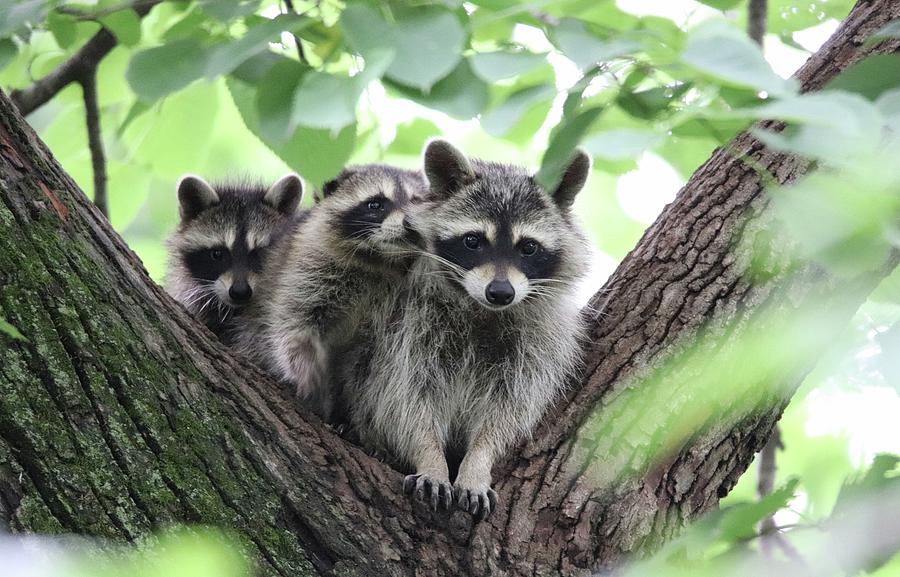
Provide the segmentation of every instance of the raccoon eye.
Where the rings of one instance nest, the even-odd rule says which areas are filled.
[[[471,250],[475,250],[479,248],[480,244],[480,239],[477,234],[471,233],[467,233],[463,238],[463,242],[466,247]]]
[[[519,248],[522,255],[525,256],[532,256],[537,253],[541,245],[536,241],[529,239],[528,240],[522,241]]]
[[[378,200],[369,200],[367,206],[369,210],[378,211],[382,210],[384,206],[382,202]]]
[[[213,248],[215,249],[211,249],[209,254],[211,259],[215,261],[221,261],[224,256],[224,250],[217,248]]]

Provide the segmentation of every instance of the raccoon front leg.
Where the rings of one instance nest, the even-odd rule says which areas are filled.
[[[459,471],[454,483],[454,494],[458,507],[481,520],[485,519],[491,512],[497,508],[497,494],[491,487],[491,473],[494,462],[499,451],[497,439],[498,435],[492,433],[490,425],[485,425],[474,437],[460,465]]]
[[[296,395],[301,399],[310,403],[312,409],[325,420],[329,418],[333,402],[326,383],[327,373],[327,352],[320,336],[313,331],[306,330],[286,335],[275,351],[277,368],[282,377],[295,386]]]
[[[448,511],[452,503],[453,491],[449,478],[448,466],[445,458],[443,445],[437,432],[434,427],[427,428],[409,441],[412,443],[411,451],[414,455],[412,459],[416,473],[404,477],[403,487],[404,493],[413,495],[417,500],[429,504],[432,510],[436,511],[439,506]]]

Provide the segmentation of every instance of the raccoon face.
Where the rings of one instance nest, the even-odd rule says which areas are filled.
[[[491,310],[502,310],[527,300],[557,295],[565,291],[584,273],[582,264],[583,236],[571,220],[569,211],[576,194],[582,189],[590,170],[590,158],[579,150],[564,173],[560,185],[550,194],[521,168],[493,163],[468,160],[459,150],[440,140],[430,143],[425,152],[425,170],[436,205],[423,217],[429,251],[452,273],[450,277],[478,303]]]
[[[282,178],[268,189],[257,187],[223,186],[215,188],[197,176],[186,176],[179,182],[178,189],[181,223],[172,241],[184,273],[195,284],[186,304],[193,310],[236,308],[246,305],[251,299],[269,247],[289,229],[294,219],[302,193],[302,183],[296,175],[291,174]]]
[[[421,173],[382,165],[365,165],[347,168],[335,179],[327,183],[322,190],[323,203],[328,203],[334,216],[333,221],[340,241],[355,255],[360,250],[367,254],[390,259],[409,254],[410,245],[416,241],[416,233],[409,227],[408,216],[422,208],[425,199],[426,185]]]

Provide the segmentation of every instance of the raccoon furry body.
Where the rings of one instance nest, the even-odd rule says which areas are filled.
[[[177,190],[181,220],[178,227],[167,242],[169,258],[165,287],[169,293],[225,342],[230,342],[235,328],[258,288],[257,284],[266,258],[304,216],[296,210],[302,195],[302,183],[296,175],[286,176],[267,189],[262,186],[234,182],[211,185],[199,177],[188,175],[179,182]]]
[[[407,246],[408,230],[404,219],[423,199],[426,188],[424,177],[418,172],[377,165],[349,167],[323,189],[323,197],[312,210],[309,217],[274,254],[264,273],[267,282],[253,308],[252,320],[238,335],[237,348],[268,369],[281,379],[294,384],[298,396],[308,402],[312,409],[327,419],[331,412],[334,395],[329,378],[343,348],[354,339],[362,319],[366,319],[407,272],[411,259]]]
[[[453,494],[458,506],[483,517],[496,507],[496,496],[491,488],[491,465],[513,445],[528,435],[580,365],[584,323],[574,294],[576,281],[583,275],[591,248],[568,211],[576,193],[581,189],[589,171],[589,159],[582,153],[578,154],[554,194],[544,191],[522,168],[469,160],[446,142],[434,141],[425,152],[425,166],[436,205],[415,217],[414,225],[423,237],[431,257],[419,259],[402,287],[396,287],[379,314],[372,315],[371,338],[355,351],[355,358],[343,375],[344,394],[354,429],[368,448],[385,453],[415,472],[404,480],[404,490],[436,506],[449,507]],[[463,456],[451,492],[447,454]]]

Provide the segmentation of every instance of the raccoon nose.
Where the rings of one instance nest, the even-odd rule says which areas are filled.
[[[499,281],[495,280],[489,283],[485,292],[488,302],[495,305],[504,306],[510,304],[513,300],[515,296],[515,292],[514,288],[508,280]]]
[[[242,282],[238,283],[235,283],[229,288],[229,297],[236,302],[246,302],[252,297],[252,290],[250,286],[247,282]]]

